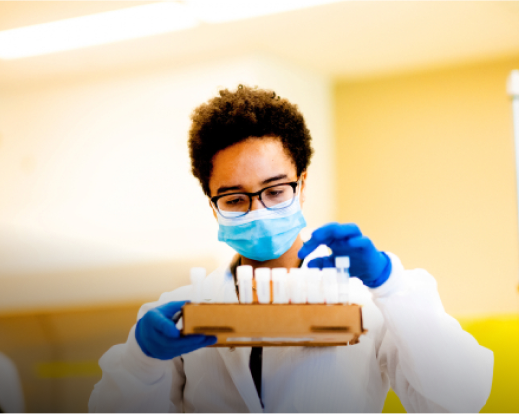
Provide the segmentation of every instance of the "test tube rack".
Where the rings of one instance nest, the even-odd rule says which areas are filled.
[[[352,345],[358,342],[361,335],[368,332],[363,328],[361,306],[356,304],[270,304],[186,303],[182,309],[183,329],[182,334],[203,334],[216,336],[218,340],[214,347],[261,346],[335,346]]]

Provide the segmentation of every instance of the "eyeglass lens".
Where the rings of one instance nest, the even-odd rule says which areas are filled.
[[[284,204],[280,206],[281,204],[293,199],[295,195],[295,192],[292,186],[288,184],[281,184],[276,186],[265,189],[261,194],[261,200],[265,206],[270,209],[283,208],[287,206]],[[217,206],[221,213],[230,212],[236,213],[237,212],[246,213],[249,209],[251,205],[251,200],[249,195],[245,194],[229,194],[231,195],[226,195],[218,199]]]

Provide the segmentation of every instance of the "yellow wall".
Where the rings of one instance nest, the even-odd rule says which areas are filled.
[[[339,82],[336,87],[336,120],[338,192],[338,220],[342,222],[356,222],[379,248],[396,253],[407,268],[423,267],[435,276],[444,305],[480,343],[493,351],[495,360],[492,392],[483,412],[519,412],[517,372],[519,368],[518,263],[518,246],[514,151],[511,104],[506,93],[506,80],[511,70],[519,68],[519,57],[481,64],[356,82]],[[403,408],[395,393],[390,391],[383,412],[402,412]]]
[[[508,312],[517,312],[518,247],[515,173],[511,105],[506,93],[506,80],[510,71],[519,68],[519,57],[488,63],[357,82],[339,82],[336,87],[336,117],[338,192],[338,219],[342,222],[356,222],[378,247],[396,253],[407,268],[423,267],[435,276],[446,311],[456,316]]]
[[[493,413],[491,412],[507,413],[519,412],[519,400],[517,396],[518,383],[517,374],[519,370],[519,315],[504,315],[495,317],[483,318],[462,318],[460,321],[463,328],[474,336],[480,344],[494,351],[494,374],[491,394],[481,412]],[[396,394],[391,389],[386,400],[383,412],[388,413],[406,412]]]

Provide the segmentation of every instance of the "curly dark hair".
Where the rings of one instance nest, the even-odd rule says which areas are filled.
[[[191,115],[192,123],[189,133],[189,138],[188,142],[193,174],[199,180],[206,195],[210,197],[209,182],[212,171],[212,160],[216,153],[234,144],[251,137],[278,137],[287,151],[291,156],[296,167],[298,176],[308,168],[313,151],[311,144],[311,137],[302,115],[295,104],[291,104],[287,99],[281,98],[273,91],[239,85],[235,92],[224,89],[219,91],[219,95],[196,108]]]

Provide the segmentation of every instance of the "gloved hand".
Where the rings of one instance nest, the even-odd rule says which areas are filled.
[[[181,336],[172,319],[175,314],[179,311],[186,302],[171,302],[150,310],[137,322],[135,333],[136,340],[142,350],[147,356],[163,360],[168,360],[178,356],[215,343],[218,339],[214,336],[208,336],[200,334]]]
[[[327,267],[335,267],[335,256],[350,256],[350,275],[358,278],[367,286],[373,288],[381,286],[389,277],[392,268],[390,259],[385,253],[377,250],[370,239],[362,235],[357,225],[353,224],[348,224],[330,223],[314,231],[309,241],[305,243],[298,253],[299,258],[303,259],[320,245],[325,243],[332,251],[332,255],[326,257],[313,259],[308,263],[308,267],[320,268]]]

